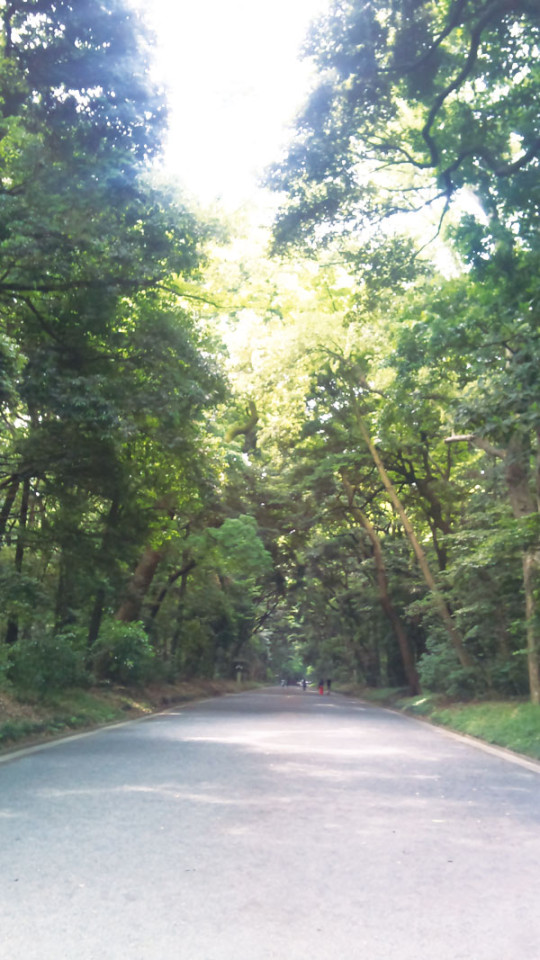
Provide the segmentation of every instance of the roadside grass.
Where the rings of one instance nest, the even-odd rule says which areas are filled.
[[[359,697],[373,703],[394,708],[456,731],[511,750],[524,755],[540,760],[540,707],[522,699],[497,701],[449,702],[447,698],[427,692],[415,697],[406,696],[403,690],[385,689],[381,691],[343,685],[336,688],[341,692]]]
[[[395,688],[371,688],[362,686],[355,684],[347,684],[339,683],[334,685],[336,692],[361,698],[382,706],[395,705],[397,697],[404,695],[405,691]]]
[[[465,734],[476,737],[490,743],[505,747],[536,759],[540,759],[540,706],[525,702],[511,702],[505,701],[467,704],[451,704],[444,707],[434,706],[427,715],[431,721]],[[415,705],[411,704],[408,709],[415,713]]]
[[[112,685],[84,690],[76,688],[53,693],[42,697],[32,694],[5,688],[0,689],[0,753],[22,746],[43,742],[73,732],[86,730],[151,714],[175,705],[237,691],[238,687],[234,681],[197,680],[192,682],[184,682],[140,688],[130,688]],[[247,689],[258,685],[245,683],[241,689]]]
[[[55,693],[44,697],[18,692],[8,688],[0,688],[0,753],[19,747],[47,741],[73,732],[82,731],[151,714],[172,706],[238,691],[235,681],[197,680],[138,688],[105,685],[84,690],[78,688]],[[458,703],[428,692],[415,697],[406,696],[406,690],[390,688],[373,689],[351,684],[337,684],[336,691],[382,706],[387,706],[430,721],[453,730],[540,760],[540,707],[523,700]],[[258,684],[244,683],[240,689],[256,688]]]

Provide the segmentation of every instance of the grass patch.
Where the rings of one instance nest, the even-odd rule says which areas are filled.
[[[435,708],[430,715],[431,720],[452,729],[481,739],[487,742],[508,748],[536,759],[540,759],[540,706],[525,702],[487,702],[489,703],[457,704],[450,705],[443,709]]]
[[[25,719],[15,719],[4,721],[0,726],[0,746],[12,742],[44,733],[47,728],[46,723],[38,721],[33,721]]]
[[[113,695],[109,698],[86,691],[75,690],[64,692],[49,698],[38,699],[34,697],[8,696],[4,694],[2,698],[0,721],[0,749],[5,748],[11,749],[14,744],[22,744],[50,739],[72,730],[90,729],[120,719],[124,716],[118,695]]]
[[[340,692],[356,696],[378,705],[391,707],[426,719],[460,733],[475,737],[493,745],[501,746],[540,761],[540,706],[521,700],[494,701],[463,703],[450,702],[442,695],[426,692],[414,697],[405,696],[403,690],[389,689],[370,690],[370,688],[345,686],[338,688]]]
[[[401,688],[371,688],[356,684],[351,684],[340,683],[334,685],[337,692],[347,695],[354,696],[366,700],[375,704],[388,705],[392,705],[396,703],[399,698],[404,696],[405,690]]]
[[[12,690],[0,690],[0,752],[13,749],[14,745],[21,746],[37,743],[79,730],[88,730],[112,723],[149,715],[171,706],[238,691],[235,681],[212,681],[200,680],[132,689],[113,685],[82,690],[77,688],[43,696],[16,693]],[[242,690],[258,685],[245,683]]]

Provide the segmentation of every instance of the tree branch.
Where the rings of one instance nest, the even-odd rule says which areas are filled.
[[[440,158],[438,147],[431,134],[431,129],[438,113],[447,98],[461,86],[470,73],[477,59],[482,33],[487,24],[499,13],[503,13],[507,5],[505,0],[494,3],[492,7],[488,7],[478,21],[471,33],[469,50],[464,64],[456,76],[436,98],[430,110],[425,124],[421,132],[424,140],[429,150],[433,167],[437,166]],[[442,175],[450,175],[445,170]]]
[[[460,435],[453,435],[444,439],[444,443],[468,442],[481,449],[489,455],[501,459],[505,459],[507,455],[507,451],[502,448],[496,447],[484,438],[475,434],[462,434]]]
[[[74,280],[43,283],[18,283],[0,282],[0,292],[16,295],[26,293],[63,293],[73,289],[101,289],[109,287],[114,287],[130,289],[144,289],[148,287],[159,286],[162,276],[150,277],[140,280],[123,279],[118,277],[110,277],[103,279]]]

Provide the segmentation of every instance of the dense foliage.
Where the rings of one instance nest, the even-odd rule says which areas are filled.
[[[320,238],[337,226],[357,234],[359,228],[370,229],[380,219],[432,204],[446,210],[461,189],[474,190],[490,218],[485,237],[498,238],[498,222],[513,223],[523,237],[535,236],[539,202],[537,160],[540,153],[540,124],[536,107],[539,90],[538,55],[540,16],[537,3],[525,0],[509,3],[504,0],[366,0],[337,0],[313,30],[307,49],[319,69],[320,80],[297,124],[297,134],[284,161],[275,165],[271,181],[287,193],[287,202],[278,221],[277,236],[281,241]]]
[[[357,288],[350,317],[361,339],[350,338],[324,378],[325,428],[339,415],[347,442],[359,443],[377,470],[387,504],[398,514],[438,615],[433,624],[423,598],[407,608],[420,614],[427,651],[421,663],[426,682],[454,692],[506,683],[520,688],[520,659],[527,648],[528,680],[533,701],[540,702],[540,529],[539,508],[540,430],[539,409],[538,224],[540,133],[537,108],[540,13],[537,3],[461,0],[396,2],[338,0],[314,30],[307,49],[320,69],[320,80],[300,118],[287,156],[273,170],[269,181],[285,195],[274,233],[277,248],[329,246],[340,253],[354,274]],[[415,275],[397,231],[403,230],[403,214],[421,211],[433,213],[433,234],[445,227],[456,256],[455,280]],[[350,511],[359,496],[371,509],[380,500],[367,488],[356,453],[351,464],[338,465],[348,488]],[[379,315],[379,357],[370,342],[374,313]],[[430,544],[434,560],[425,566],[418,540]],[[502,470],[478,456],[479,449],[501,465]],[[369,538],[369,530],[358,511],[354,516]],[[517,577],[521,579],[519,607],[515,605]],[[386,531],[383,548],[392,546]]]
[[[0,5],[3,39],[0,69],[0,413],[0,577],[2,589],[0,680],[42,692],[99,678],[123,684],[192,676],[325,677],[443,692],[455,697],[540,694],[540,361],[538,208],[540,139],[537,108],[540,16],[536,3],[456,0],[337,0],[313,31],[306,49],[318,66],[320,80],[299,120],[288,152],[269,174],[283,201],[274,231],[274,262],[251,241],[219,256],[216,226],[188,207],[174,185],[162,181],[158,164],[166,115],[163,95],[149,78],[150,37],[126,1],[16,2]]]
[[[209,322],[192,305],[205,300],[200,270],[214,229],[188,208],[175,188],[162,182],[149,163],[159,157],[165,120],[164,98],[149,78],[149,41],[135,12],[124,2],[21,2],[1,6],[3,33],[0,104],[1,207],[0,354],[2,418],[0,432],[2,635],[11,652],[9,674],[16,683],[43,689],[80,681],[89,672],[123,682],[182,669],[212,672],[220,655],[226,672],[256,620],[257,564],[264,570],[264,550],[250,524],[237,518],[237,552],[252,550],[253,570],[227,578],[233,560],[225,554],[227,507],[218,499],[228,467],[215,439],[214,412],[226,391]],[[181,620],[189,636],[198,629],[204,651],[176,653]],[[188,574],[197,583],[184,606],[183,599]],[[158,569],[162,579],[151,594]],[[223,575],[223,588],[212,586]]]

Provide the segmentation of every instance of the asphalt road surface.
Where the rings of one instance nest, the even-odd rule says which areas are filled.
[[[0,959],[10,960],[361,960],[540,960],[540,767],[518,764],[413,720],[336,696],[290,688],[247,693],[206,702],[48,746],[0,763]]]

